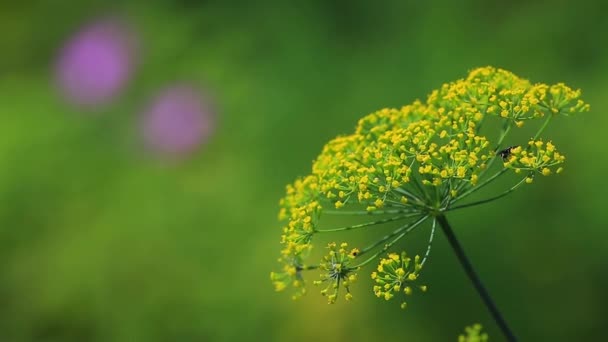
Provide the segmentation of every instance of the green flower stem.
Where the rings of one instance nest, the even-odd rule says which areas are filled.
[[[503,317],[473,268],[462,247],[456,237],[449,223],[444,215],[439,215],[436,218],[439,223],[464,270],[476,289],[482,300],[490,312],[493,318],[501,330],[507,341],[512,342],[516,342],[517,339]]]
[[[513,186],[504,192],[496,196],[487,199],[469,203],[462,205],[449,208],[445,211],[450,211],[463,208],[474,206],[490,202],[496,200],[505,196],[514,191],[520,186],[524,183],[527,177],[524,177],[523,179]]]
[[[385,201],[385,207],[390,208],[399,208],[410,207],[414,210],[410,211],[413,213],[416,212],[420,213],[422,212],[426,212],[430,210],[433,210],[434,208],[425,204],[418,204],[410,202],[406,203],[408,204],[402,204],[404,203],[398,201],[387,199]]]
[[[315,232],[323,233],[330,232],[346,231],[365,227],[370,226],[386,223],[420,215],[417,211],[416,213],[395,216],[380,220],[359,224],[348,226],[336,228],[328,229],[316,229]]]
[[[303,266],[297,267],[298,272],[299,271],[303,271],[314,270],[319,268],[319,265],[306,265],[308,266]]]
[[[361,267],[376,259],[378,256],[387,250],[404,236],[426,220],[429,216],[427,215],[422,217],[418,220],[412,223],[410,223],[399,228],[384,237],[373,244],[366,247],[361,250],[358,256],[360,256],[370,251],[393,237],[398,236],[390,242],[386,244],[382,249],[355,267]]]
[[[535,135],[532,139],[534,141],[536,141],[538,138],[546,128],[551,120],[553,116],[551,113],[549,113],[545,115],[547,115],[547,118],[539,129]]]
[[[512,127],[512,121],[505,121],[499,137],[498,141],[494,150],[495,154],[491,158],[484,170],[480,171],[479,178],[482,178],[490,169],[498,157],[497,153],[500,149],[504,140],[510,131]],[[460,191],[465,188],[469,184],[464,183],[456,189]],[[471,189],[475,189],[478,187],[474,187]]]
[[[433,221],[430,235],[427,247],[427,249],[423,258],[420,265],[422,267],[425,263],[427,259],[430,254],[431,249],[435,232],[436,227],[437,223],[437,219],[435,218],[434,217]]]
[[[430,203],[431,199],[429,196],[427,190],[426,192],[423,186],[419,181],[417,177],[413,175],[411,175],[412,184],[419,190],[421,195],[425,197],[426,201]]]
[[[368,215],[370,216],[375,215],[396,214],[400,214],[419,213],[419,210],[396,209],[394,210],[376,210],[372,211],[362,210],[358,211],[336,210],[323,210],[322,213],[332,215],[361,215],[363,216]]]
[[[468,196],[482,188],[509,170],[506,168],[504,168],[486,180],[481,183],[477,186],[470,189],[457,197],[451,201],[452,204]]]
[[[510,131],[512,126],[511,120],[506,122],[506,127],[502,129],[501,134],[498,141],[496,145],[495,151],[498,151],[500,148],[504,140]]]
[[[397,187],[392,189],[399,193],[400,193],[408,198],[408,204],[416,207],[429,209],[426,205],[424,201],[421,200],[413,194],[401,188]],[[403,203],[386,200],[388,202],[392,202],[398,204],[399,207],[404,207]],[[415,202],[411,201],[414,200]]]
[[[501,149],[502,144],[504,140],[510,131],[512,125],[509,121],[508,124],[505,129],[502,130],[501,135],[496,145],[496,147],[494,151],[494,156],[491,158],[486,167],[480,174],[481,178],[491,167],[498,158],[497,152]]]
[[[417,202],[417,204],[421,205],[425,205],[425,202],[423,201],[418,197],[412,193],[400,187],[393,189],[397,192],[406,196],[409,200],[413,200],[412,199]]]

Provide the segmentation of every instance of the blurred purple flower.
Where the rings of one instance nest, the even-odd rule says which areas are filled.
[[[192,152],[199,146],[207,141],[213,130],[213,112],[211,106],[196,88],[184,85],[176,85],[162,91],[152,102],[143,117],[143,136],[147,148],[156,153],[169,157],[183,156]]]
[[[87,25],[66,42],[59,54],[56,66],[56,79],[61,92],[70,103],[83,106],[93,106],[106,104],[122,90],[131,76],[134,62],[135,47],[134,36],[124,23],[111,19],[105,19],[96,21]]]

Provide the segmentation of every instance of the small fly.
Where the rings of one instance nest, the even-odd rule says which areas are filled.
[[[520,146],[510,146],[505,149],[498,152],[496,153],[504,160],[502,161],[506,161],[509,157],[511,155],[511,151],[515,148]]]

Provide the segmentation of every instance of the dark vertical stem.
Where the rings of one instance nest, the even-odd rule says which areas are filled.
[[[473,284],[478,293],[505,337],[510,342],[516,342],[517,340],[515,336],[511,330],[484,286],[475,271],[467,256],[466,256],[462,247],[458,241],[449,223],[444,215],[440,215],[436,217],[440,225],[464,270],[467,275]]]

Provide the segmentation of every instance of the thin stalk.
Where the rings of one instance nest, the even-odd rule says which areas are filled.
[[[417,177],[416,176],[412,174],[410,178],[415,187],[419,190],[421,195],[424,196],[427,202],[430,202],[431,200],[427,192],[425,191],[424,186],[424,185],[419,182]]]
[[[400,187],[394,188],[394,190],[399,193],[408,197],[411,199],[415,200],[419,204],[424,204],[426,203],[412,193]]]
[[[404,236],[410,232],[415,228],[426,220],[429,216],[423,216],[418,220],[412,223],[410,223],[399,228],[384,237],[373,244],[366,247],[362,249],[358,256],[360,256],[370,251],[395,236],[398,236],[387,244],[379,251],[355,267],[361,267],[372,261],[398,241]]]
[[[421,267],[424,266],[425,263],[427,259],[430,254],[431,249],[435,232],[436,227],[437,223],[437,220],[434,218],[433,220],[432,227],[428,243],[426,252],[421,262]]]
[[[306,266],[301,266],[295,268],[299,271],[301,271],[314,270],[319,268],[319,265],[310,265]]]
[[[523,184],[527,177],[525,177],[520,181],[516,184],[504,192],[496,196],[486,199],[453,207],[449,208],[445,211],[450,211],[463,208],[469,207],[486,203],[496,200],[505,196],[517,189],[517,188]]]
[[[513,125],[511,121],[505,121],[499,137],[494,149],[494,155],[490,159],[485,168],[485,169],[480,172],[479,177],[480,179],[484,177],[486,173],[490,170],[493,165],[498,158],[498,152],[501,148],[502,144],[509,133]],[[464,183],[456,189],[460,191],[467,187],[470,184]],[[473,186],[472,186],[469,190],[478,188]],[[459,196],[461,198],[465,196]],[[495,178],[493,176],[491,179]],[[488,183],[482,184],[484,185]],[[466,193],[469,194],[471,193]]]
[[[429,206],[424,203],[419,204],[409,201],[405,204],[399,201],[389,199],[385,199],[385,207],[387,203],[391,208],[398,208],[411,207],[414,209],[418,210],[418,212],[421,212],[427,210],[431,210],[435,208]]]
[[[551,120],[551,118],[554,116],[550,113],[547,113],[548,117],[547,118],[543,124],[539,129],[535,135],[532,139],[534,141],[536,141],[548,125]]]
[[[324,233],[328,232],[332,232],[345,231],[355,229],[386,223],[403,219],[420,215],[421,214],[417,212],[407,215],[402,215],[391,217],[385,219],[369,222],[347,226],[329,229],[318,229],[314,232]]]
[[[495,151],[498,151],[504,140],[510,131],[512,125],[510,121],[506,123],[506,127],[503,129],[496,145]]]
[[[506,121],[503,126],[500,136],[494,150],[494,155],[492,156],[485,169],[481,171],[480,175],[479,173],[479,178],[482,178],[490,169],[498,157],[496,153],[499,151],[501,147],[504,140],[510,131],[512,126],[512,125],[511,121]],[[459,191],[462,189],[458,189]]]
[[[508,342],[516,342],[517,339],[505,320],[475,271],[473,267],[456,237],[449,223],[444,215],[440,215],[436,218],[439,223],[465,272],[478,293]]]
[[[507,168],[504,168],[498,172],[478,185],[468,190],[451,201],[451,203],[454,203],[468,196],[482,188],[493,181],[493,180],[497,178],[508,170]]]
[[[372,211],[362,210],[358,211],[338,210],[323,210],[322,214],[339,215],[360,215],[364,216],[367,215],[371,216],[374,215],[397,214],[420,213],[416,210],[398,209],[394,210],[378,210]]]

